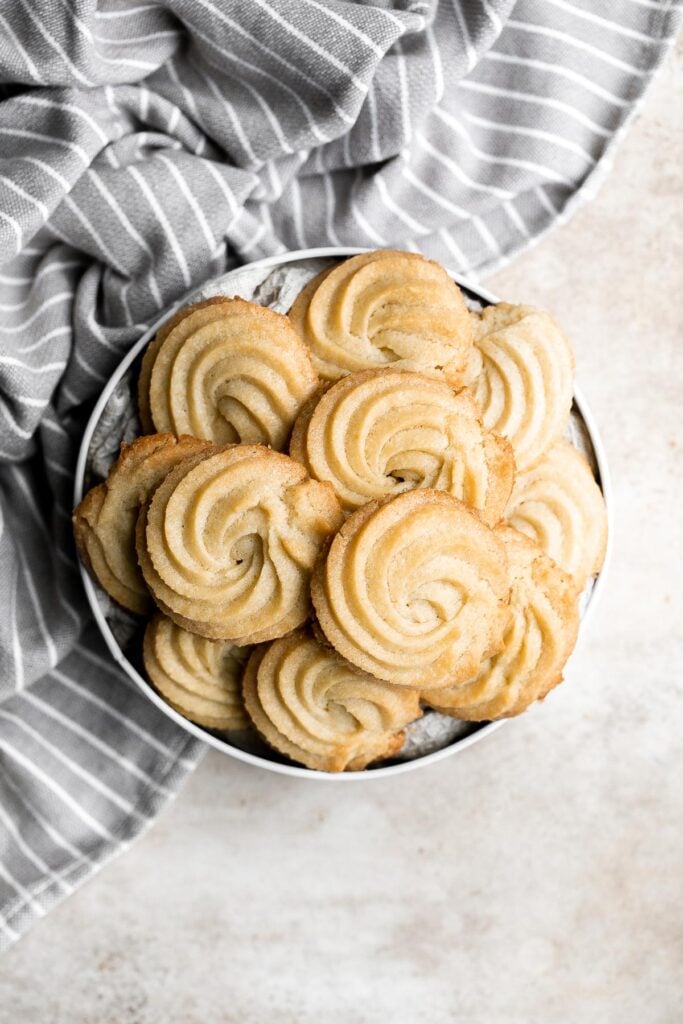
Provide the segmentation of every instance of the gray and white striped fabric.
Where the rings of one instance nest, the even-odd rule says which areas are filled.
[[[129,685],[108,658],[89,620],[75,567],[69,520],[74,460],[88,409],[123,354],[164,306],[202,280],[241,261],[312,245],[397,245],[424,252],[475,277],[499,266],[571,212],[590,193],[674,34],[681,11],[667,0],[440,0],[358,0],[0,0],[0,314],[0,945],[9,943],[146,827],[200,755],[202,746],[165,719]]]

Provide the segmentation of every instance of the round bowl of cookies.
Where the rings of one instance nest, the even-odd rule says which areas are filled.
[[[166,313],[123,359],[98,400],[83,438],[76,474],[74,530],[88,601],[111,654],[137,686],[175,722],[216,748],[245,762],[299,777],[358,781],[406,771],[460,751],[547,696],[558,683],[601,584],[608,544],[609,488],[605,459],[594,422],[573,381],[574,360],[568,340],[547,312],[501,302],[420,255],[396,250],[321,249],[268,258],[207,281]]]

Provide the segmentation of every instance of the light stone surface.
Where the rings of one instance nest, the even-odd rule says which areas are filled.
[[[210,752],[175,802],[148,835],[47,918],[0,960],[0,1024],[375,1024],[672,1024],[683,1019],[682,606],[683,402],[681,145],[679,141],[681,86],[671,59],[655,85],[597,200],[488,284],[504,298],[541,304],[554,312],[575,343],[578,377],[601,428],[612,470],[617,510],[610,581],[570,668],[568,681],[541,707],[450,760],[398,778],[343,787],[281,778]]]

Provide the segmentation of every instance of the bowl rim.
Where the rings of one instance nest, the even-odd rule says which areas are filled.
[[[236,747],[185,718],[167,703],[127,659],[116,639],[98,602],[95,585],[82,560],[78,558],[79,571],[93,616],[107,647],[115,662],[142,693],[168,717],[184,730],[215,749],[244,763],[290,777],[339,782],[367,781],[394,776],[432,764],[462,751],[495,731],[511,720],[500,720],[484,724],[467,735],[435,751],[413,759],[365,771],[329,773],[297,765],[273,761]],[[103,409],[119,381],[154,335],[160,325],[202,288],[201,283],[188,290],[182,297],[165,309],[125,355],[109,378],[92,410],[82,437],[75,471],[73,496],[74,507],[82,500],[86,464],[90,443]],[[574,382],[573,399],[582,417],[591,441],[599,475],[599,482],[606,505],[608,534],[605,557],[581,618],[579,636],[585,635],[585,627],[603,590],[606,571],[611,557],[613,530],[613,496],[605,449],[593,415],[579,387]],[[351,247],[339,246],[311,248],[273,255],[235,268],[217,277],[224,277],[247,270],[267,269],[289,263],[314,258],[342,258],[373,251],[370,247]],[[445,268],[458,285],[491,305],[501,301],[496,295],[462,275]]]

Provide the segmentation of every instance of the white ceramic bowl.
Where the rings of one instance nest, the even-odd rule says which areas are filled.
[[[463,750],[500,727],[504,722],[498,722],[468,725],[468,732],[439,749],[414,758],[369,768],[361,772],[331,773],[316,771],[279,760],[274,752],[272,757],[249,752],[187,720],[166,703],[131,662],[115,637],[98,595],[98,587],[82,564],[80,570],[88,600],[96,622],[114,659],[141,691],[166,715],[182,728],[220,751],[246,763],[291,776],[348,783],[396,775],[442,759]],[[103,411],[117,385],[163,322],[177,309],[186,304],[202,288],[195,288],[163,313],[124,358],[108,382],[94,408],[83,436],[75,474],[74,505],[82,499],[89,450]],[[583,634],[589,613],[594,607],[602,589],[608,559],[612,526],[611,518],[612,502],[608,470],[604,451],[595,422],[585,400],[575,386],[574,393],[574,408],[582,420],[592,447],[599,482],[606,502],[608,517],[608,551],[602,568],[585,603],[582,613],[581,630]],[[279,267],[317,258],[343,258],[368,250],[360,248],[343,248],[339,247],[296,251],[284,256],[270,257],[221,276],[222,283],[245,271],[272,270]],[[458,284],[475,299],[486,305],[497,303],[496,296],[470,283],[466,279],[453,275]]]

